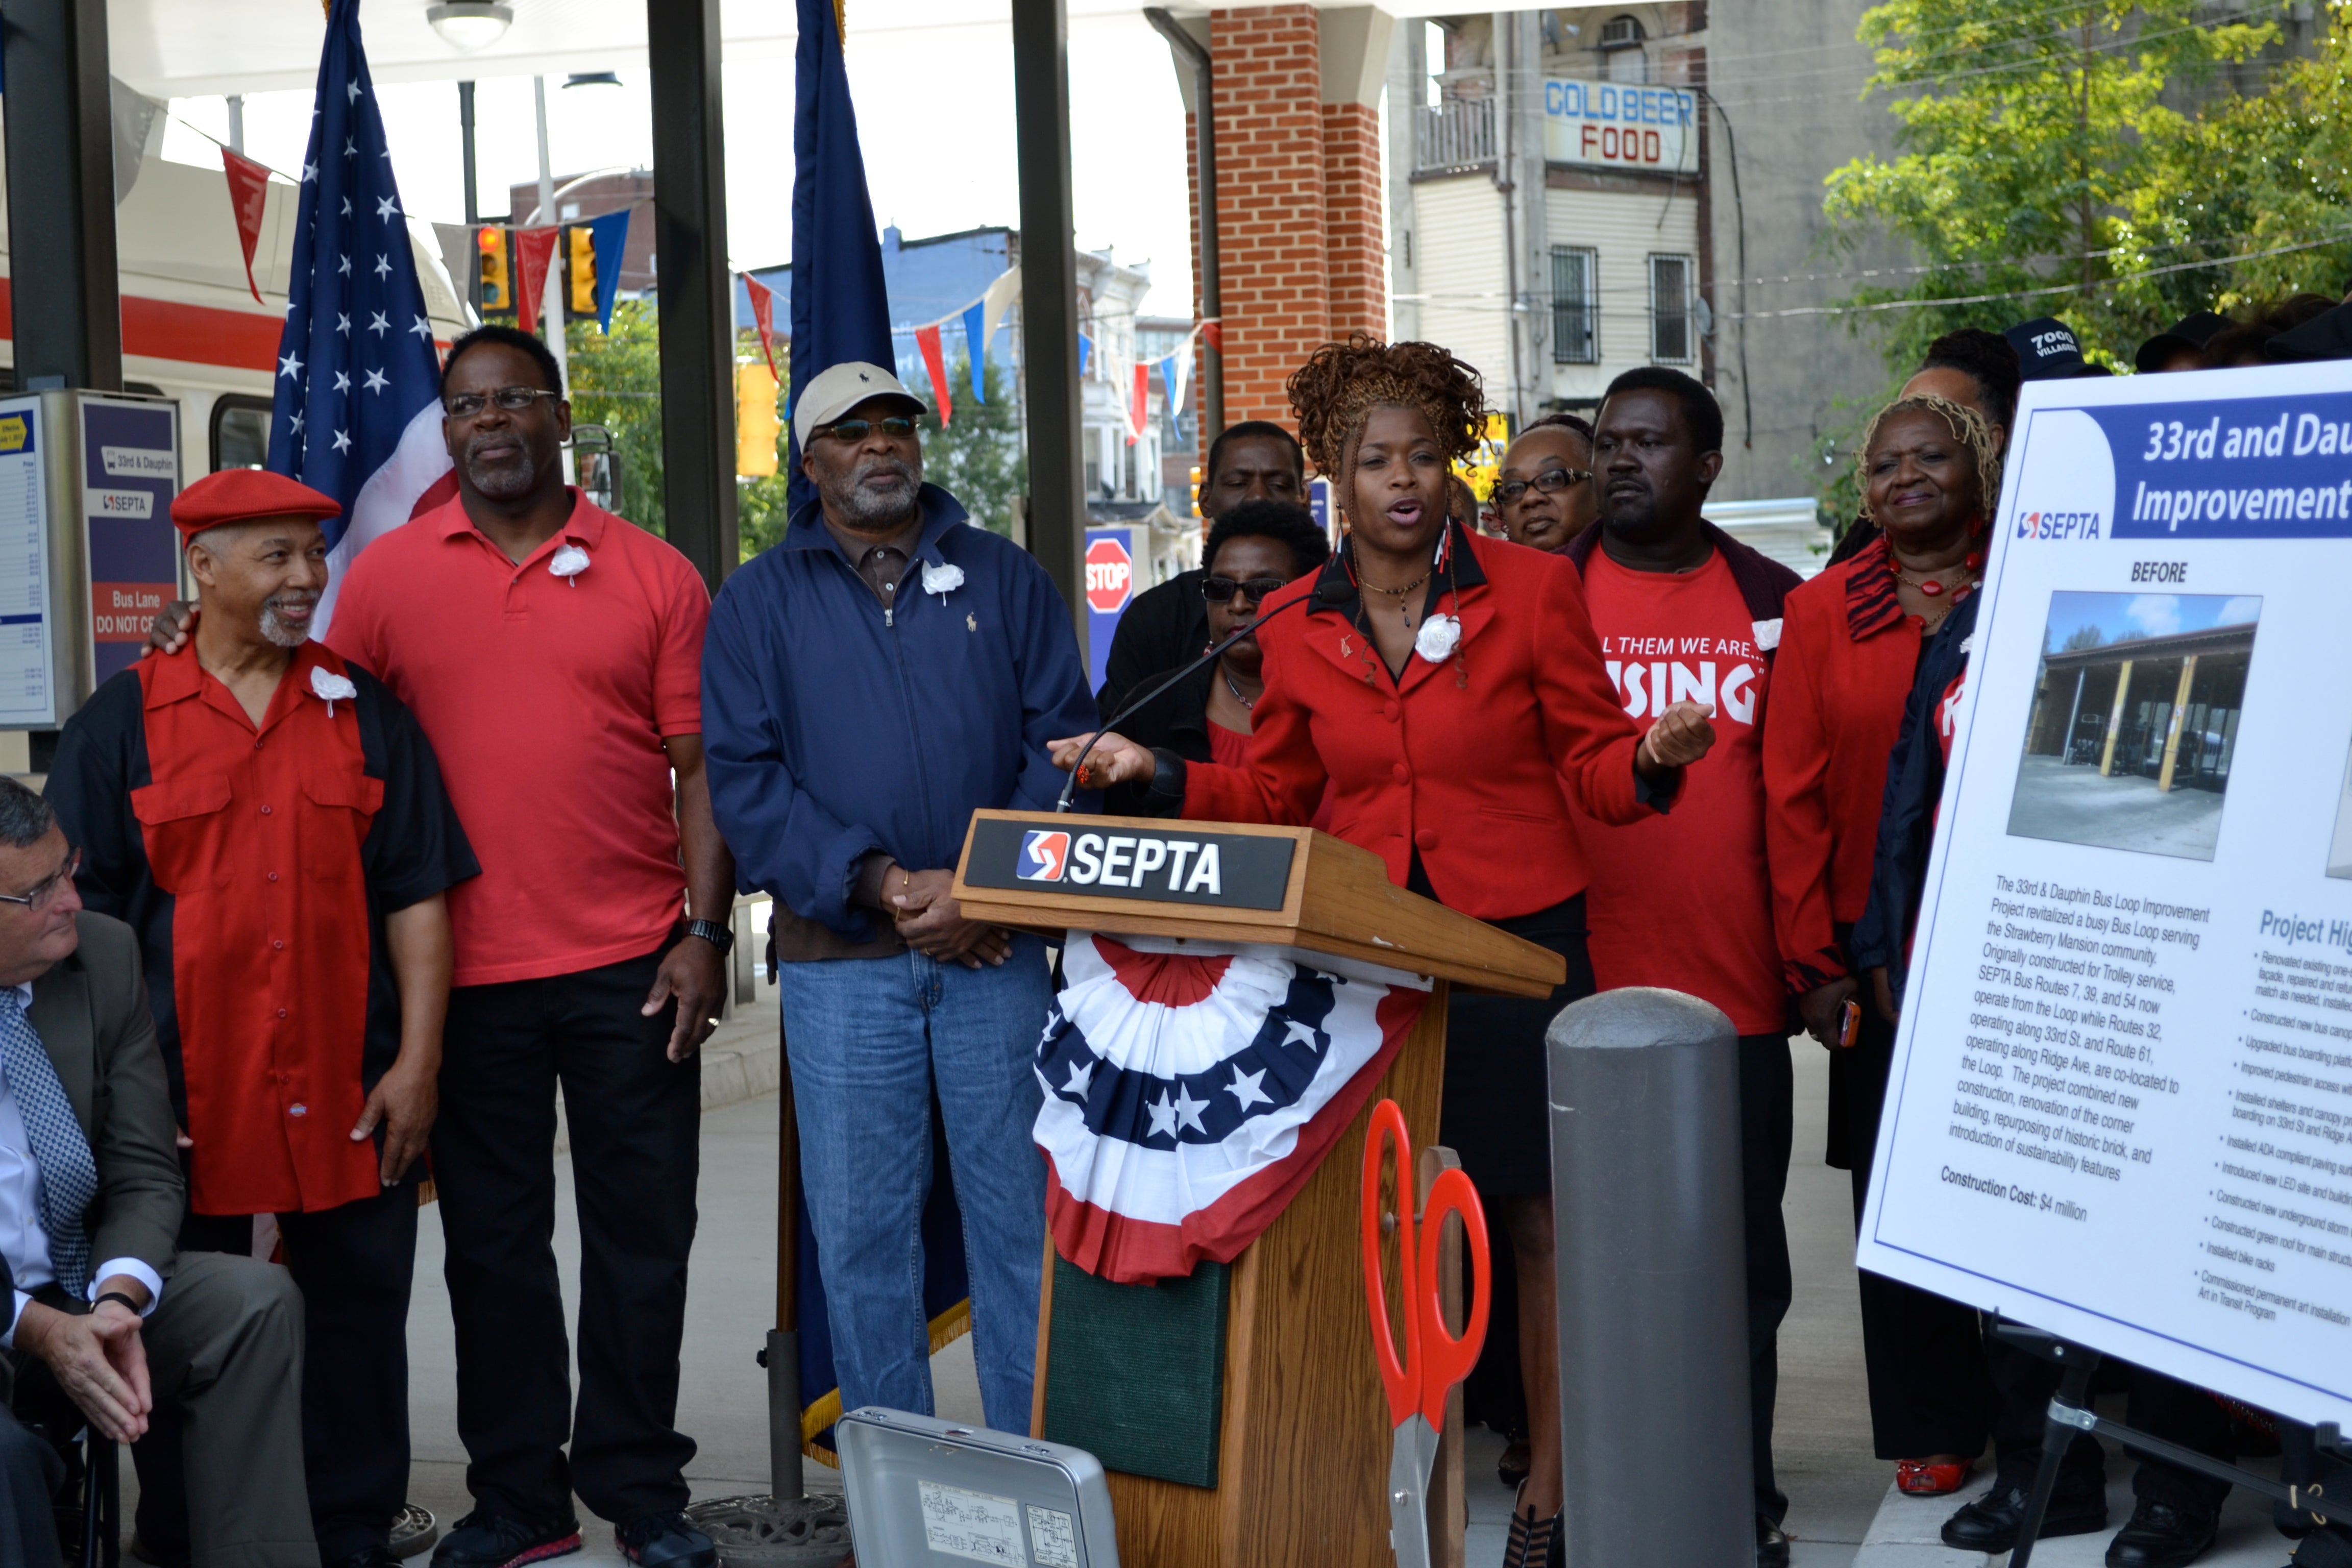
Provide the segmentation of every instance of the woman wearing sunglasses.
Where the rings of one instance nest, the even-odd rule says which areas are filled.
[[[1586,421],[1572,415],[1554,414],[1532,424],[1507,448],[1495,493],[1497,511],[1507,537],[1517,543],[1549,552],[1562,550],[1598,518],[1598,495],[1592,481],[1592,428]]]
[[[1286,584],[1321,567],[1330,553],[1328,539],[1306,509],[1288,502],[1261,500],[1241,504],[1215,521],[1204,547],[1202,593],[1206,603],[1210,647],[1255,620],[1265,600]],[[1255,637],[1244,637],[1210,664],[1124,721],[1121,731],[1142,745],[1167,748],[1186,761],[1239,767],[1246,755],[1253,712],[1264,689],[1261,651]],[[1106,722],[1137,689],[1145,689],[1168,675],[1163,669],[1127,691],[1103,690],[1098,704]],[[1105,809],[1115,813],[1141,811],[1140,788],[1126,784],[1108,793]]]

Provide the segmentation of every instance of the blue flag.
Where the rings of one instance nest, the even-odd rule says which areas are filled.
[[[335,499],[344,510],[324,525],[331,546],[330,582],[313,632],[324,635],[349,561],[374,538],[406,521],[416,500],[451,467],[441,431],[438,358],[358,25],[358,0],[333,0],[317,85],[310,139],[301,172],[287,317],[278,351],[268,466]]]
[[[881,252],[865,173],[832,0],[798,0],[793,240],[790,291],[790,373],[793,399],[824,368],[858,360],[896,371]],[[798,1315],[804,1448],[812,1456],[832,1464],[831,1429],[842,1410],[819,1253],[803,1199],[799,1230]],[[924,1256],[923,1308],[934,1351],[969,1326],[969,1284],[940,1115],[934,1109],[933,1184],[920,1226]],[[792,444],[789,507],[795,513],[816,496],[800,469],[797,440]]]
[[[983,299],[966,310],[962,317],[968,351],[971,395],[975,403],[984,404],[984,370],[989,334],[986,331],[987,300]]]
[[[625,207],[587,221],[586,226],[590,229],[595,279],[595,302],[601,331],[608,335],[625,255],[631,209]]]
[[[895,369],[886,280],[834,6],[830,0],[798,0],[794,137],[796,169],[793,207],[789,424],[800,390],[837,363],[864,362]],[[797,438],[791,445],[788,508],[794,512],[815,497],[801,471]]]

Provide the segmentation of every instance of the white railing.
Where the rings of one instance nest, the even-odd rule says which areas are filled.
[[[1496,142],[1493,100],[1487,99],[1449,100],[1435,108],[1423,106],[1416,109],[1416,168],[1423,171],[1483,164],[1495,161]]]

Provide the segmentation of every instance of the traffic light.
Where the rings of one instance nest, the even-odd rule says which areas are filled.
[[[777,409],[779,389],[776,378],[764,363],[750,363],[736,366],[736,385],[738,422],[737,474],[744,478],[761,478],[775,475],[778,468],[777,445],[782,429]]]
[[[510,260],[507,231],[498,226],[486,226],[478,230],[479,310],[483,315],[514,313],[515,306],[510,281]]]
[[[1200,501],[1200,495],[1202,479],[1202,468],[1196,464],[1190,468],[1192,516],[1199,517],[1202,516]]]
[[[564,229],[566,257],[567,310],[572,316],[593,319],[597,314],[597,284],[593,233],[586,226],[575,226]]]

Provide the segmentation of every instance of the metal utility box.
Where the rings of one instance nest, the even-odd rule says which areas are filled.
[[[69,717],[103,681],[137,661],[153,616],[179,593],[179,547],[169,512],[180,479],[179,406],[173,398],[53,389],[0,398],[0,731],[53,730]]]
[[[1112,1507],[1104,1470],[1093,1457],[1080,1448],[869,1405],[843,1416],[834,1431],[860,1568],[919,1568],[976,1562],[1018,1568],[1118,1568]]]

